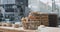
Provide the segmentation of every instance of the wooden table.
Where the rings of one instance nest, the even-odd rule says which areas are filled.
[[[53,27],[49,27],[39,28],[41,30],[25,30],[21,27],[19,28],[7,27],[0,27],[0,32],[60,32],[60,28]]]
[[[7,27],[0,27],[0,32],[36,32],[36,30],[25,30],[21,27],[19,28]]]

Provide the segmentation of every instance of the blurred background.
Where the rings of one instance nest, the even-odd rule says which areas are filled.
[[[17,22],[21,22],[21,20],[19,20],[23,17],[26,17],[27,16],[29,12],[34,11],[47,12],[48,13],[52,12],[56,12],[58,16],[58,24],[60,24],[60,0],[0,0],[0,22],[9,22],[13,23]]]

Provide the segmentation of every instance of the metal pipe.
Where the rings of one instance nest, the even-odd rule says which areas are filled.
[[[55,2],[55,1],[56,0],[52,0],[52,11],[53,13],[56,7]]]

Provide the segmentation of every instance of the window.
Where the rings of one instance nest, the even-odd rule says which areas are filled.
[[[9,19],[9,21],[14,21],[15,17],[14,18],[14,14],[5,14],[5,19]]]
[[[10,8],[8,8],[4,11],[9,12],[14,12],[14,9]]]

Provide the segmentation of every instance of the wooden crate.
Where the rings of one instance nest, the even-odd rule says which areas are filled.
[[[55,21],[54,20],[56,21],[55,22],[54,24],[58,22],[57,21],[56,19],[57,19],[57,15],[53,14],[54,16],[50,15],[46,13],[41,13],[33,12],[35,13],[30,13],[28,17],[27,16],[28,20],[24,22],[26,23],[23,24],[24,28],[26,27],[28,29],[33,29],[38,26],[41,25],[49,26],[53,24],[54,23],[51,23]],[[50,17],[51,18],[54,19],[52,21],[51,21]],[[55,19],[54,18],[55,16],[56,18]],[[57,25],[57,24],[56,24],[56,25]]]
[[[57,27],[58,26],[57,21],[58,23],[57,18],[57,14],[49,14],[49,26],[52,27]]]

